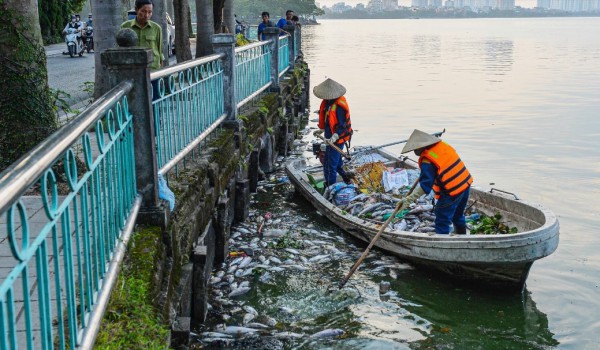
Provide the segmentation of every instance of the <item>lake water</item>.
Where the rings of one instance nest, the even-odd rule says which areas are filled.
[[[323,20],[321,25],[303,27],[303,52],[311,70],[311,85],[315,86],[328,76],[346,86],[355,134],[353,145],[382,144],[407,138],[415,127],[431,133],[446,128],[443,138],[456,148],[474,176],[476,187],[493,187],[516,193],[520,198],[546,206],[560,218],[560,245],[553,255],[534,263],[527,284],[527,290],[538,311],[548,317],[545,328],[534,327],[542,341],[533,335],[529,348],[600,349],[600,34],[600,18],[532,18],[514,19]],[[523,343],[509,341],[493,345],[459,343],[460,335],[473,340],[477,336],[510,339],[510,335],[490,334],[498,331],[495,324],[502,321],[494,317],[495,297],[461,304],[465,308],[422,315],[430,322],[460,326],[465,322],[472,327],[468,336],[453,331],[441,335],[450,339],[447,347],[435,341],[440,348],[522,349]],[[473,296],[441,290],[428,285],[419,287],[420,291],[397,291],[401,293],[424,293],[417,298],[425,306]],[[513,319],[506,319],[505,329],[517,328],[529,322],[512,314]],[[313,95],[311,103],[313,110],[318,108],[319,102]]]
[[[534,263],[523,295],[477,291],[398,261],[386,261],[394,267],[381,270],[379,262],[390,258],[376,249],[362,265],[343,291],[325,292],[345,275],[366,246],[352,239],[316,211],[287,184],[281,169],[262,185],[262,191],[253,196],[252,217],[241,225],[256,233],[256,217],[272,212],[274,221],[267,229],[285,230],[308,240],[316,240],[305,231],[320,232],[317,244],[339,250],[341,258],[326,264],[312,264],[307,271],[292,270],[247,278],[253,289],[229,307],[210,301],[214,307],[206,326],[198,332],[215,329],[225,316],[228,325],[240,325],[242,320],[241,304],[253,306],[261,316],[275,317],[279,324],[263,336],[268,339],[276,332],[294,332],[305,337],[282,339],[284,348],[303,349],[599,349],[600,345],[600,125],[600,18],[536,18],[528,19],[404,20],[323,20],[321,25],[303,27],[303,52],[311,70],[312,87],[329,76],[346,86],[355,134],[352,145],[379,145],[408,138],[414,127],[429,132],[447,130],[443,138],[456,148],[475,179],[474,186],[510,191],[527,201],[541,204],[557,214],[561,226],[559,247],[555,253]],[[341,328],[347,333],[340,338],[322,340],[305,336],[328,328]],[[391,282],[392,297],[380,298],[377,287],[381,281]],[[255,254],[280,255],[281,260],[295,256],[282,254],[283,249],[266,249]],[[320,101],[312,96],[312,111],[318,108]],[[231,348],[249,348],[238,343]],[[401,145],[389,149],[399,153]],[[304,141],[313,139],[309,131]]]

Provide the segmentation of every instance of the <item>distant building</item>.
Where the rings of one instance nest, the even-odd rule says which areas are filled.
[[[382,12],[384,8],[383,7],[383,0],[370,0],[367,6],[367,9],[368,11],[377,13],[378,12]]]
[[[551,10],[558,10],[570,12],[596,12],[600,11],[600,0],[537,0],[537,7],[546,9]]]
[[[515,0],[497,0],[496,7],[494,8],[501,10],[514,10],[515,6]]]

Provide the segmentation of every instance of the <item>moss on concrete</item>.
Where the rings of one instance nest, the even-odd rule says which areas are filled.
[[[149,227],[141,229],[134,233],[130,241],[123,266],[115,285],[96,340],[95,349],[163,349],[168,348],[169,326],[164,323],[159,310],[155,308],[154,304],[158,289],[157,272],[157,267],[161,265],[161,259],[163,252],[162,233],[159,227]]]

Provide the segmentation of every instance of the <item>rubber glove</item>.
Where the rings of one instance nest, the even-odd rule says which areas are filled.
[[[404,198],[402,200],[402,205],[399,211],[401,211],[409,207],[409,205],[419,198],[420,197],[425,194],[425,193],[420,184],[417,184],[412,192]]]
[[[339,135],[336,133],[334,133],[331,137],[331,142],[335,144],[338,139],[339,141]]]
[[[326,151],[327,145],[326,143],[321,143],[320,146],[320,150],[322,151]]]

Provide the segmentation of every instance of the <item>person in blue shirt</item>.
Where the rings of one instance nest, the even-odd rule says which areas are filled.
[[[268,27],[275,27],[275,24],[271,21],[269,20],[270,16],[268,12],[264,11],[266,12],[262,12],[261,17],[262,17],[262,21],[258,26],[258,40],[265,40],[266,36],[264,34],[264,29]]]
[[[281,29],[282,29],[287,25],[293,25],[292,17],[294,16],[294,12],[291,10],[287,10],[285,16],[285,18],[281,18],[277,23],[277,27]]]

